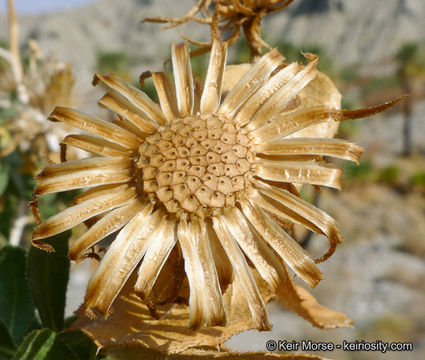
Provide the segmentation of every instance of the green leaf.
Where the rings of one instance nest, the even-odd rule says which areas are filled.
[[[66,292],[69,275],[70,262],[67,256],[68,250],[68,239],[70,235],[68,231],[45,240],[44,242],[52,245],[55,249],[55,253],[49,253],[34,247],[30,249],[28,257],[28,277],[33,299],[38,310],[41,321],[44,326],[59,332],[64,326],[64,315],[66,296]]]
[[[4,322],[0,321],[0,359],[9,359],[15,352],[16,351],[15,346],[7,328],[3,323]]]
[[[14,360],[42,360],[46,359],[49,352],[53,346],[55,342],[56,337],[56,333],[48,329],[44,329],[42,330],[35,330],[30,333],[24,340],[19,347],[13,359]]]
[[[52,347],[45,358],[45,360],[56,360],[60,359],[73,360],[80,360],[79,358],[67,344],[63,341],[60,337],[61,334],[58,334]],[[85,360],[89,360],[89,358],[85,358],[87,359],[82,359]]]
[[[22,248],[14,247],[8,245],[0,250],[0,318],[7,329],[14,343],[18,344],[29,329],[34,317],[34,306],[31,300],[31,296],[25,274],[26,262],[26,253]]]
[[[2,161],[0,161],[0,195],[2,195],[6,189],[9,179],[9,174],[10,168],[6,162]]]
[[[62,332],[58,336],[76,356],[78,360],[95,360],[97,352],[97,347],[91,340],[87,335],[82,332]]]

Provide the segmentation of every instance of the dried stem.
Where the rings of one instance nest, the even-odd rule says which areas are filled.
[[[19,99],[23,104],[27,104],[29,100],[28,92],[23,82],[23,71],[19,48],[19,28],[14,7],[14,3],[13,0],[8,0],[8,8],[9,30],[10,62],[13,79],[14,79]]]

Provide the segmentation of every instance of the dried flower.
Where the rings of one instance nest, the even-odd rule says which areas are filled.
[[[212,32],[217,31],[213,29],[219,25],[221,32],[227,31],[231,31],[226,40],[229,46],[233,45],[238,39],[241,33],[241,26],[250,50],[251,59],[256,60],[261,56],[262,48],[271,49],[269,45],[262,39],[260,21],[266,15],[271,14],[279,11],[285,8],[293,2],[293,0],[199,0],[190,11],[181,18],[169,17],[150,17],[145,19],[146,22],[165,23],[170,24],[165,28],[173,28],[189,21],[194,21],[212,26]],[[193,40],[183,35],[184,38],[193,44],[201,46],[199,53],[211,48],[211,43],[204,43]],[[210,13],[209,9],[213,2],[215,6],[214,11],[214,16]],[[195,17],[199,12],[203,17]]]
[[[296,110],[291,105],[296,96],[316,75],[317,56],[306,54],[310,62],[305,68],[296,63],[282,66],[283,56],[276,50],[269,52],[253,65],[222,101],[222,87],[227,49],[226,43],[214,41],[203,91],[194,86],[187,43],[172,46],[172,60],[175,85],[165,72],[153,73],[153,80],[159,96],[160,107],[142,92],[114,76],[95,75],[94,84],[101,84],[108,92],[98,103],[117,114],[119,119],[112,123],[91,117],[69,108],[57,107],[48,118],[87,131],[91,135],[68,135],[64,143],[102,156],[47,166],[38,176],[33,209],[39,195],[88,187],[92,188],[75,198],[75,205],[43,221],[33,232],[34,245],[52,250],[40,240],[89,221],[91,226],[73,245],[69,255],[76,261],[93,254],[93,247],[110,234],[120,231],[107,250],[89,283],[85,299],[85,310],[88,315],[109,314],[114,301],[132,273],[136,271],[135,292],[156,316],[156,305],[189,299],[191,329],[225,324],[228,317],[222,294],[236,278],[251,311],[253,325],[260,330],[270,329],[264,302],[252,273],[254,267],[279,302],[321,327],[332,327],[350,324],[345,316],[326,309],[326,316],[319,312],[311,295],[294,284],[286,265],[313,288],[321,280],[321,273],[315,264],[329,257],[342,240],[334,219],[300,198],[293,184],[309,184],[340,188],[341,168],[322,160],[322,155],[358,162],[363,149],[345,140],[287,138],[292,134],[309,126],[333,119],[339,121],[367,116],[387,109],[400,100],[361,110],[336,110],[321,106]],[[289,222],[301,224],[310,230],[328,237],[330,244],[328,252],[316,261],[280,226]]]

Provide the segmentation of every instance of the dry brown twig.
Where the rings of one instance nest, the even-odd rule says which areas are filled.
[[[270,46],[262,39],[261,32],[261,19],[265,16],[279,11],[285,8],[291,4],[294,0],[199,0],[190,11],[180,18],[174,17],[149,17],[143,20],[143,22],[161,23],[168,24],[164,29],[174,28],[190,21],[194,21],[203,24],[210,25],[212,29],[217,27],[221,34],[230,30],[230,34],[226,39],[221,39],[230,47],[237,41],[241,33],[241,29],[246,38],[250,52],[251,60],[253,63],[261,56],[263,48],[271,50]],[[184,39],[195,45],[201,47],[192,55],[194,56],[204,53],[210,50],[211,46],[211,42],[207,43],[197,41],[181,34]],[[209,7],[214,4],[214,14],[210,14]],[[218,39],[219,35],[214,36],[212,33],[211,39]]]

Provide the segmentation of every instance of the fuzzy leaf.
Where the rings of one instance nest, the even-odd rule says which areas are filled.
[[[75,357],[79,360],[96,360],[97,347],[91,340],[87,335],[82,332],[63,332],[58,335],[58,340],[59,340],[71,350]]]
[[[70,233],[69,231],[42,241],[54,247],[55,252],[49,253],[39,249],[33,246],[30,250],[28,258],[28,276],[31,292],[42,322],[44,326],[56,331],[62,330],[64,325],[64,313],[66,297],[66,290],[69,277],[69,271],[70,263],[67,256],[68,250],[68,240]]]
[[[19,343],[29,329],[34,317],[34,306],[32,302],[25,274],[26,260],[26,254],[24,250],[20,248],[14,247],[8,245],[0,250],[0,319],[8,331],[12,339],[15,344]]]

